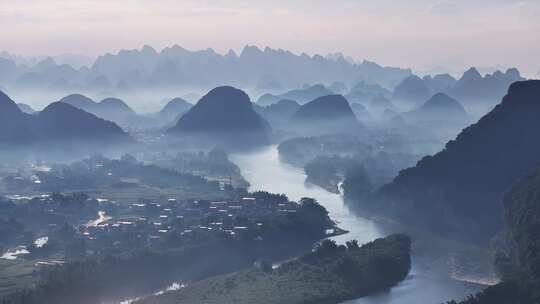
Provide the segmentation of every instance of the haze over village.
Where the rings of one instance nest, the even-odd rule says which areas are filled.
[[[241,303],[384,304],[532,304],[540,302],[539,200],[540,144],[535,140],[540,130],[540,4],[531,0],[510,1],[416,0],[400,3],[386,0],[286,1],[162,1],[32,0],[0,3],[0,73],[0,304],[122,304]]]

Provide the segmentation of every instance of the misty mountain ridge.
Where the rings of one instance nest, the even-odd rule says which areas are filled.
[[[510,85],[515,82],[525,80],[516,68],[509,68],[506,72],[496,71],[494,73],[483,76],[479,73],[477,69],[473,67],[466,71],[450,91],[450,95],[466,100],[474,100],[478,102],[493,102],[492,99],[504,95]]]
[[[460,102],[444,93],[438,93],[433,96],[421,106],[414,110],[406,113],[408,118],[416,121],[433,122],[443,121],[456,122],[467,120],[468,115],[464,107]]]
[[[246,46],[238,56],[233,50],[223,55],[211,49],[195,51],[190,51],[176,45],[159,51],[147,46],[139,50],[123,50],[115,54],[106,54],[98,57],[92,66],[76,68],[66,64],[57,64],[54,59],[47,58],[33,65],[17,64],[13,58],[5,58],[0,62],[0,66],[7,69],[0,69],[0,81],[5,80],[3,84],[19,88],[50,89],[69,91],[104,90],[119,90],[123,88],[161,88],[182,86],[211,87],[222,84],[225,80],[234,85],[254,88],[258,86],[262,89],[285,89],[299,87],[304,83],[324,83],[362,81],[381,84],[387,87],[392,87],[411,74],[411,70],[389,67],[384,67],[372,62],[355,63],[339,54],[325,57],[318,55],[310,56],[306,54],[297,55],[285,50],[268,48],[260,49],[254,46]]]
[[[387,98],[382,95],[378,95],[371,99],[367,106],[369,110],[369,114],[370,113],[378,117],[382,117],[386,111],[398,112],[398,110],[396,106]]]
[[[37,114],[31,115],[22,112],[14,101],[0,91],[0,144],[5,145],[26,143],[27,144],[33,144],[50,142],[51,143],[73,142],[88,143],[127,143],[132,142],[131,137],[115,124],[95,116],[66,103],[60,102],[56,102],[51,104]]]
[[[350,106],[353,112],[359,121],[363,123],[368,122],[370,122],[373,118],[369,111],[367,109],[363,104],[359,103],[351,103]]]
[[[0,91],[0,145],[5,145],[23,143],[31,141],[33,136],[28,123],[29,115],[25,114],[20,110],[15,102],[8,96],[4,93]]]
[[[275,103],[265,107],[259,107],[255,110],[260,114],[275,128],[277,127],[286,128],[290,122],[292,115],[300,108],[300,104],[293,100],[283,99]],[[255,103],[254,107],[258,105]]]
[[[390,90],[383,87],[377,84],[369,84],[362,81],[352,87],[348,93],[344,95],[347,100],[352,103],[358,103],[366,105],[375,97],[382,96],[386,98],[390,98],[392,94]]]
[[[153,115],[157,118],[170,122],[175,122],[193,106],[192,104],[188,102],[185,99],[178,97],[172,99],[158,112]]]
[[[95,115],[106,120],[112,121],[125,128],[138,129],[144,129],[160,127],[173,123],[179,114],[175,117],[170,119],[164,116],[155,117],[138,114],[121,99],[109,97],[97,102],[81,94],[71,94],[61,99],[60,101],[71,105],[87,112]]]
[[[492,105],[503,97],[512,83],[525,80],[517,69],[511,68],[504,72],[499,71],[483,76],[473,67],[463,73],[462,77],[457,80],[448,74],[442,74],[420,78],[414,75],[410,76],[405,79],[394,89],[393,96],[394,100],[403,102],[410,106],[417,106],[434,94],[439,93],[444,93],[456,99],[463,101],[466,108],[470,108],[476,112],[480,110],[483,115],[486,106]]]
[[[414,167],[401,171],[394,181],[380,189],[377,195],[377,204],[370,206],[380,210],[385,210],[416,225],[425,226],[439,232],[470,240],[478,240],[487,241],[502,228],[502,208],[500,204],[503,193],[518,179],[525,175],[531,168],[540,164],[540,144],[529,139],[535,138],[540,130],[540,81],[525,81],[513,83],[500,104],[476,123],[465,129],[454,140],[447,143],[445,149],[433,156],[426,156]]]
[[[305,104],[317,98],[325,96],[335,94],[331,91],[322,84],[317,84],[312,86],[308,86],[301,89],[295,89],[279,95],[266,94],[261,96],[257,101],[257,104],[264,106],[268,106],[277,102],[284,99],[293,100],[297,102],[301,105]]]
[[[429,98],[431,94],[430,89],[424,81],[424,80],[415,75],[412,75],[403,80],[394,90],[392,99],[404,102],[410,105],[414,105]]]

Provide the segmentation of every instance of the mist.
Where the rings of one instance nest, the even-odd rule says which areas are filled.
[[[136,304],[227,303],[407,304],[418,303],[479,304],[538,303],[540,299],[538,216],[540,101],[538,42],[540,7],[535,1],[411,1],[406,4],[389,1],[228,1],[117,1],[111,4],[98,1],[35,0],[0,4],[0,25],[9,30],[1,31],[0,70],[0,304]]]

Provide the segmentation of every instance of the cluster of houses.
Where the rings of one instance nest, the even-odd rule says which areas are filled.
[[[254,236],[257,240],[262,238],[258,234],[265,226],[265,222],[270,218],[281,213],[296,213],[299,205],[293,202],[270,202],[249,197],[245,197],[236,201],[219,201],[197,200],[178,201],[174,199],[169,199],[164,201],[144,200],[121,209],[118,215],[111,216],[102,211],[98,214],[98,218],[90,223],[79,228],[84,237],[90,244],[99,243],[104,239],[113,245],[121,246],[127,242],[141,246],[159,246],[171,239],[178,240],[191,238],[202,235],[218,237],[237,238],[247,235]]]

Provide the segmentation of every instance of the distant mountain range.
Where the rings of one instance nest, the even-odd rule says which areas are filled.
[[[279,101],[284,99],[293,100],[302,105],[314,100],[314,99],[325,96],[335,94],[333,92],[321,84],[316,84],[318,85],[309,86],[301,89],[297,89],[289,91],[285,93],[277,95],[270,94],[266,94],[262,96],[257,100],[257,104],[263,106],[267,106],[278,102]]]
[[[268,123],[258,114],[254,111],[249,96],[244,92],[231,86],[225,86],[213,89],[185,114],[181,117],[176,125],[168,130],[169,136],[184,137],[207,144],[221,146],[231,149],[240,149],[250,147],[265,145],[269,143],[270,127]]]
[[[78,94],[73,94],[65,97],[60,100],[61,102],[66,103],[107,120],[114,121],[120,124],[125,124],[130,118],[137,114],[123,101],[116,98],[106,98],[99,102],[96,102],[86,96]]]
[[[106,98],[98,102],[80,94],[71,94],[61,99],[60,101],[68,104],[104,119],[115,122],[122,127],[136,129],[152,128],[168,126],[176,123],[177,119],[188,110],[192,105],[180,98],[175,98],[167,103],[159,112],[148,115],[141,115],[137,113],[126,104],[123,100],[116,98]]]
[[[306,83],[332,83],[336,81],[347,83],[363,81],[382,84],[387,87],[392,87],[411,74],[411,70],[381,66],[372,62],[355,63],[341,55],[324,57],[319,55],[310,56],[305,54],[297,55],[285,50],[277,50],[269,48],[261,49],[254,46],[246,46],[238,56],[233,50],[223,55],[211,49],[196,51],[189,51],[177,45],[157,51],[148,45],[139,50],[123,50],[115,54],[108,54],[98,57],[91,67],[75,67],[65,64],[58,64],[53,58],[47,58],[33,65],[27,65],[13,56],[4,55],[0,57],[0,85],[6,88],[27,89],[51,89],[67,91],[80,91],[97,90],[109,92],[148,88],[187,87],[199,87],[206,88],[221,85],[225,83],[248,88],[257,88],[261,90],[285,89],[299,87]]]
[[[465,129],[439,153],[424,158],[414,167],[401,171],[394,181],[380,189],[374,203],[367,206],[398,216],[415,225],[427,226],[431,230],[453,235],[462,239],[487,241],[503,227],[501,198],[503,194],[509,187],[533,168],[540,164],[540,144],[532,139],[538,136],[540,129],[540,81],[525,81],[512,84],[502,102],[476,123]],[[461,112],[456,105],[451,106]]]
[[[474,67],[465,72],[461,78],[457,80],[448,74],[444,74],[420,78],[414,75],[408,77],[401,82],[395,89],[392,96],[393,100],[403,102],[411,107],[417,106],[422,102],[426,100],[436,93],[444,93],[454,98],[462,101],[466,107],[474,107],[480,104],[495,105],[497,101],[503,97],[512,83],[525,80],[520,74],[518,70],[513,68],[503,72],[497,71],[492,74],[481,75]]]
[[[272,127],[285,128],[289,125],[292,115],[301,107],[296,101],[285,99],[283,99],[275,103],[265,107],[256,106],[255,110],[268,121],[269,121]]]
[[[131,137],[126,133],[115,123],[101,119],[92,114],[86,112],[66,103],[60,102],[56,102],[51,104],[37,114],[29,114],[22,112],[14,101],[4,93],[0,92],[0,145],[7,146],[22,144],[56,143],[67,142],[72,143],[76,142],[83,143],[128,143],[132,141]]]

